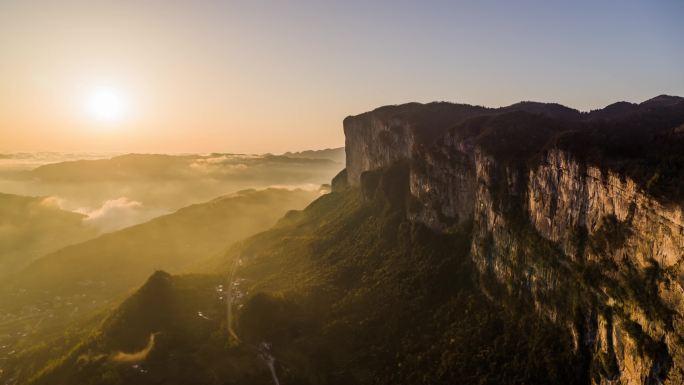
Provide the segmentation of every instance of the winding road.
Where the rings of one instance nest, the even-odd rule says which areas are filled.
[[[276,358],[270,353],[271,345],[267,342],[263,342],[256,346],[242,341],[237,334],[233,327],[232,317],[233,299],[233,291],[237,269],[241,262],[241,258],[236,258],[230,273],[228,280],[227,307],[227,327],[229,336],[239,344],[243,344],[248,347],[256,351],[257,355],[262,359],[271,372],[272,378],[275,385],[280,385],[275,366]]]

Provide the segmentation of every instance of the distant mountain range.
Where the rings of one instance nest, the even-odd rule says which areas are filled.
[[[233,154],[186,155],[146,154],[126,154],[107,159],[79,160],[42,165],[26,173],[27,177],[49,182],[83,182],[146,179],[162,180],[167,179],[193,179],[209,177],[242,179],[255,181],[268,180],[274,183],[286,183],[294,181],[305,183],[329,167],[339,167],[340,157],[340,151],[311,151],[312,157],[306,156],[301,153],[286,155],[255,155]]]
[[[327,159],[344,164],[345,160],[345,151],[343,146],[338,148],[334,148],[319,150],[310,150],[298,152],[287,152],[281,155],[288,157],[300,158],[319,159]]]
[[[237,191],[253,188],[261,189],[271,187],[316,189],[327,182],[345,166],[338,160],[342,150],[328,150],[305,156],[222,154],[186,155],[146,154],[129,154],[97,159],[70,160],[45,164],[33,158],[29,158],[34,167],[26,168],[26,159],[8,159],[0,163],[0,191],[17,195],[53,197],[62,209],[81,213],[88,216],[85,221],[101,232],[108,232],[148,220],[154,217],[175,211],[183,207]],[[36,154],[37,159],[46,160],[47,155]],[[20,166],[15,167],[13,162],[20,162]],[[335,159],[325,158],[329,155]]]

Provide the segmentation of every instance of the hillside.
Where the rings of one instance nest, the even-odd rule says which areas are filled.
[[[0,278],[23,268],[39,257],[71,244],[81,242],[96,235],[97,231],[83,223],[83,215],[67,211],[61,209],[48,198],[40,197],[27,197],[0,193]]]
[[[271,226],[288,210],[300,208],[320,195],[320,191],[272,189],[261,190],[247,190],[181,209],[174,213],[157,218],[143,224],[100,236],[94,239],[62,249],[41,258],[10,279],[8,283],[10,287],[38,293],[48,289],[66,295],[72,295],[82,291],[82,287],[88,287],[91,295],[103,290],[110,296],[112,292],[124,290],[140,282],[157,268],[176,270],[219,252],[232,243]]]
[[[446,383],[456,380],[484,383],[530,383],[541,380],[560,381],[574,375],[567,365],[571,357],[571,337],[532,313],[527,305],[508,310],[483,296],[472,279],[474,268],[467,257],[470,229],[466,227],[449,237],[436,234],[421,225],[415,226],[403,219],[404,207],[393,204],[403,197],[385,195],[407,181],[388,181],[372,201],[366,201],[356,189],[325,195],[302,212],[291,213],[273,229],[250,238],[220,258],[223,272],[230,273],[237,257],[242,260],[230,286],[228,276],[173,277],[157,272],[145,286],[104,322],[102,329],[76,350],[45,370],[34,382],[41,384],[91,383],[108,384],[184,383],[207,384],[272,384],[263,349],[273,360],[279,382],[286,384]],[[112,354],[117,351],[134,352],[144,348],[151,333],[157,333],[154,347],[144,359],[117,363]],[[233,325],[240,342],[231,337],[226,322],[226,299],[234,296],[233,310],[239,311]],[[487,372],[475,369],[489,361]],[[555,357],[540,361],[532,358],[551,355]],[[215,290],[232,287],[232,294]]]
[[[270,227],[288,210],[301,208],[320,195],[319,191],[268,189],[264,190],[248,190],[182,209],[175,213],[59,250],[41,258],[19,273],[2,282],[0,302],[2,317],[0,324],[0,353],[5,360],[9,351],[21,352],[46,339],[61,337],[69,324],[87,319],[108,308],[157,269],[180,272],[218,253],[234,242]]]

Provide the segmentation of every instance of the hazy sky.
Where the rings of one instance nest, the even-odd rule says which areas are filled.
[[[0,1],[0,151],[104,151],[169,152],[276,152],[343,145],[342,118],[387,104],[441,100],[498,106],[522,100],[554,101],[582,109],[597,108],[618,100],[640,101],[662,93],[684,95],[684,1],[610,1],[376,1],[131,1]]]

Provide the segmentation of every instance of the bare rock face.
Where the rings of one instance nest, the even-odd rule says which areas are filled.
[[[668,370],[674,375],[682,366],[672,367],[673,357],[668,353],[681,348],[681,330],[672,324],[682,310],[682,286],[679,280],[684,242],[681,207],[666,208],[639,190],[634,181],[622,178],[615,173],[579,163],[569,154],[553,149],[544,156],[540,165],[527,171],[527,182],[522,190],[508,184],[504,185],[504,194],[495,194],[494,175],[504,175],[516,180],[515,171],[508,168],[491,173],[491,159],[477,161],[478,179],[483,182],[477,192],[474,217],[476,233],[471,251],[476,264],[482,273],[491,273],[501,283],[508,286],[515,281],[515,290],[526,288],[540,314],[575,329],[572,334],[596,334],[595,341],[576,342],[594,355],[592,360],[593,384],[637,384],[666,382]],[[586,314],[599,313],[597,324],[579,324],[572,320],[573,308]],[[515,208],[523,214],[522,218],[510,217],[502,197],[523,197]],[[531,229],[521,232],[526,223]]]
[[[368,115],[357,118],[347,118],[344,122],[346,161],[346,167],[349,184],[357,187],[360,183],[361,173],[365,171],[380,169],[402,159],[408,159],[414,143],[414,138],[410,131],[408,123],[399,119],[392,119],[388,121],[383,121],[372,115]]]
[[[461,151],[447,152],[445,147],[439,151],[426,152],[412,164],[410,176],[410,192],[420,203],[408,214],[411,219],[425,224],[432,228],[443,230],[450,226],[468,221],[472,216],[476,199],[476,171],[473,167],[473,158],[468,154]]]
[[[649,139],[668,134],[668,142],[682,138],[671,134],[684,123],[684,102],[680,98],[659,97],[638,105],[628,104],[584,115],[553,106],[553,114],[543,118],[545,104],[520,104],[520,108],[534,109],[535,116],[510,114],[516,105],[498,110],[459,107],[460,116],[441,120],[439,126],[431,128],[429,140],[424,137],[415,104],[408,118],[399,105],[394,113],[388,107],[345,120],[348,183],[358,187],[363,172],[386,168],[399,161],[409,163],[409,189],[412,202],[406,216],[437,231],[448,232],[452,227],[472,222],[471,255],[481,277],[481,288],[495,300],[502,294],[531,301],[540,314],[565,327],[575,338],[575,351],[587,357],[586,373],[593,384],[684,384],[684,213],[680,202],[656,197],[647,191],[664,169],[653,170],[640,166],[661,156],[656,152],[633,153],[613,151],[582,153],[574,142],[592,140],[600,146],[605,136],[601,124],[610,118],[610,127],[641,129],[644,120]],[[635,179],[644,174],[655,175],[648,183]],[[630,142],[621,143],[618,150],[636,148]],[[665,186],[677,185],[684,180],[672,179]],[[509,114],[500,120],[496,114]]]
[[[627,225],[632,234],[625,241],[618,253],[613,255],[617,260],[627,256],[640,266],[645,267],[652,258],[660,267],[669,268],[676,264],[684,251],[684,219],[681,206],[665,207],[656,200],[642,192],[634,181],[610,170],[604,171],[595,166],[584,166],[574,159],[566,152],[551,150],[544,159],[544,163],[535,169],[529,171],[528,198],[527,206],[531,221],[536,229],[546,238],[565,246],[566,253],[573,254],[573,243],[569,236],[574,228],[584,227],[590,235],[600,231],[604,218],[612,218]]]
[[[382,168],[400,160],[406,160],[412,158],[412,153],[419,148],[429,145],[444,134],[450,127],[474,116],[491,113],[492,110],[482,107],[441,102],[426,104],[411,103],[403,105],[383,107],[360,115],[347,117],[344,122],[346,161],[346,167],[350,185],[355,186],[359,185],[362,172]]]

